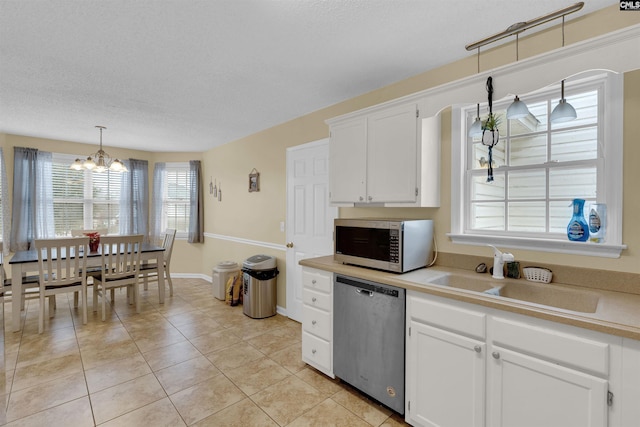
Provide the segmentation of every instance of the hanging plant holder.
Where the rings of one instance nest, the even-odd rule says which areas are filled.
[[[487,79],[486,87],[488,94],[489,115],[482,125],[482,144],[488,147],[488,171],[487,182],[493,182],[494,179],[493,174],[493,167],[492,148],[499,143],[499,131],[498,127],[500,123],[500,117],[494,114],[492,110],[492,99],[493,93],[492,78],[490,75]]]
[[[496,145],[499,141],[499,130],[497,129],[484,129],[482,135],[482,144],[490,148]]]

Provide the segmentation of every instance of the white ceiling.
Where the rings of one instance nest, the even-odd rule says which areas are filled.
[[[503,30],[515,22],[526,21],[575,3],[571,0],[145,0],[88,1],[84,0],[0,0],[0,132],[96,144],[100,135],[94,125],[105,125],[104,145],[155,151],[204,151],[289,120],[468,56],[465,45]],[[583,10],[568,16],[568,20],[614,4],[616,0],[586,0]]]

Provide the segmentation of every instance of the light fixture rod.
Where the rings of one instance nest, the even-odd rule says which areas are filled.
[[[102,134],[104,129],[107,127],[98,125],[94,127],[98,128],[100,131],[100,147],[99,151],[102,151]]]
[[[520,22],[512,25],[504,31],[485,38],[476,42],[469,44],[465,46],[466,50],[470,51],[480,47],[497,41],[515,34],[519,34],[527,29],[537,26],[552,20],[567,15],[579,11],[584,6],[584,2],[579,2],[570,6],[525,22]]]

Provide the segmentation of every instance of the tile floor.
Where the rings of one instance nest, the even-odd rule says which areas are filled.
[[[212,297],[210,283],[199,279],[174,279],[174,297],[168,297],[164,305],[157,304],[157,287],[151,283],[148,291],[142,291],[142,312],[138,314],[127,304],[124,292],[116,292],[116,304],[106,322],[90,312],[88,325],[83,325],[69,298],[58,295],[56,316],[49,321],[43,334],[37,334],[38,300],[27,300],[22,332],[12,333],[7,324],[5,338],[7,426],[185,426],[404,426],[401,417],[367,399],[349,386],[328,378],[301,362],[301,324],[279,315],[266,319],[252,319],[244,315],[241,307],[231,307]],[[5,319],[11,319],[11,304],[5,304]]]

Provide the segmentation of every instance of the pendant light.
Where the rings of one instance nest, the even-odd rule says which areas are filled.
[[[577,114],[575,108],[571,104],[566,101],[564,93],[564,86],[565,80],[562,80],[561,85],[561,98],[558,104],[552,112],[550,120],[551,120],[551,123],[560,123],[569,121],[573,120],[577,118]]]
[[[473,139],[481,137],[483,132],[483,126],[482,121],[480,118],[480,106],[478,102],[477,107],[477,112],[476,117],[474,121],[470,127],[468,133],[468,137]],[[480,46],[477,49],[477,73],[480,74]]]
[[[473,123],[469,129],[468,134],[469,137],[472,138],[480,137],[482,134],[483,129],[482,128],[482,122],[480,118],[480,107],[478,102],[477,107],[477,114],[475,119]]]
[[[506,115],[507,119],[514,120],[512,119],[517,119],[525,117],[531,114],[527,106],[524,102],[520,100],[518,96],[516,95],[512,104],[508,107]]]
[[[584,6],[584,2],[579,2],[570,6],[533,19],[525,22],[519,22],[509,26],[506,30],[469,44],[465,46],[467,52],[478,48],[478,54],[480,47],[493,43],[504,38],[515,35],[516,39],[516,62],[518,59],[518,51],[519,33],[558,18],[562,17],[562,46],[564,46],[564,32],[565,16],[578,11]],[[516,119],[525,117],[530,114],[529,110],[524,102],[520,101],[519,97],[516,95],[514,101],[508,109],[506,115],[507,119]],[[573,109],[562,96],[561,104],[567,105]],[[564,118],[564,120],[572,120],[569,118]],[[554,122],[553,117],[550,121]],[[561,107],[561,110],[566,107]]]
[[[552,112],[550,119],[551,123],[561,123],[571,121],[577,118],[577,114],[574,107],[566,101],[564,93],[564,86],[565,82],[564,78],[561,82],[561,98],[558,104]],[[565,43],[564,32],[564,25],[565,21],[563,15],[562,26],[562,47]]]
[[[512,104],[508,108],[506,114],[507,119],[511,120],[523,118],[531,114],[526,104],[516,95]],[[516,35],[516,63],[519,59],[519,31]],[[512,27],[521,26],[522,23],[512,25]]]

